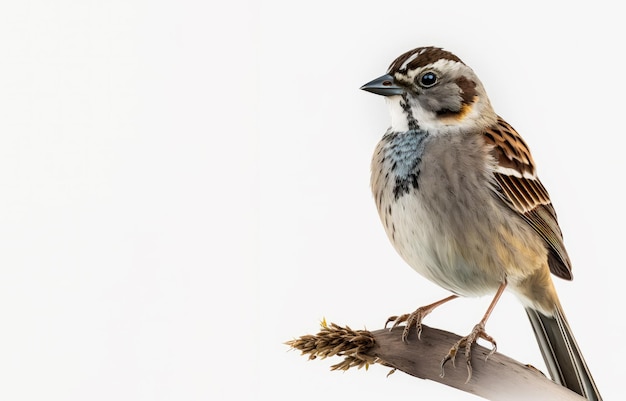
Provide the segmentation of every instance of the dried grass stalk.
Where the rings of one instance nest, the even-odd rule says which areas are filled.
[[[311,360],[336,356],[343,357],[343,361],[331,366],[332,370],[347,370],[354,367],[365,368],[377,363],[392,368],[391,374],[397,369],[419,378],[432,380],[493,401],[514,401],[519,400],[548,401],[585,401],[579,395],[551,381],[536,369],[520,363],[502,354],[496,352],[492,355],[490,350],[477,344],[473,345],[471,360],[475,372],[467,382],[466,361],[458,361],[457,367],[446,365],[445,376],[441,377],[441,361],[460,336],[424,325],[420,341],[414,328],[410,329],[407,342],[401,339],[402,327],[393,330],[383,329],[372,332],[365,330],[355,330],[332,323],[328,325],[324,319],[321,324],[321,331],[315,335],[308,335],[286,342],[290,347],[299,350]],[[462,358],[463,352],[457,358]]]

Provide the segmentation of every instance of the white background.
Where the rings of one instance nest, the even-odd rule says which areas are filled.
[[[622,149],[625,82],[622,76],[624,27],[617,3],[482,2],[478,1],[261,2],[123,1],[43,1],[3,2],[0,6],[0,400],[156,400],[408,398],[477,399],[446,387],[397,373],[386,379],[387,369],[376,366],[367,371],[329,372],[332,360],[308,362],[282,342],[318,330],[321,318],[355,328],[379,329],[389,315],[407,312],[447,295],[408,268],[391,248],[380,225],[368,187],[370,154],[389,122],[383,98],[357,90],[362,84],[384,73],[389,63],[401,53],[417,46],[438,45],[456,53],[480,75],[494,106],[526,139],[555,205],[574,266],[574,282],[556,281],[564,308],[604,398],[618,400],[624,326],[622,288],[624,215],[621,194],[625,164]],[[544,367],[526,317],[516,300],[507,294],[486,327],[498,341],[500,351],[528,364]],[[490,299],[458,300],[430,316],[425,323],[464,335],[480,319]]]

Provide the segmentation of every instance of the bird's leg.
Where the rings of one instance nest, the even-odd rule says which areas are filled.
[[[396,327],[401,323],[406,322],[406,324],[402,334],[402,340],[406,341],[411,327],[416,326],[418,339],[421,338],[422,327],[421,323],[424,317],[437,307],[458,297],[458,295],[451,295],[451,296],[428,305],[419,308],[409,314],[405,314],[398,316],[392,316],[387,319],[385,326],[386,328],[388,323],[393,322],[394,323],[390,330]]]
[[[444,378],[444,365],[451,359],[454,367],[456,354],[457,354],[460,347],[465,347],[465,355],[468,374],[466,382],[467,384],[472,377],[471,354],[471,346],[480,338],[490,342],[494,346],[485,359],[486,360],[498,349],[495,340],[485,332],[485,327],[486,323],[490,315],[506,287],[507,283],[503,282],[499,287],[491,303],[481,321],[476,325],[474,327],[470,334],[462,338],[456,342],[441,362],[441,372],[440,376]]]

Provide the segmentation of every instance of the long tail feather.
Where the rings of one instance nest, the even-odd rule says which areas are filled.
[[[601,401],[602,399],[573,335],[562,310],[558,307],[553,317],[549,317],[527,306],[526,311],[536,336],[543,358],[553,380],[586,398],[595,401]]]

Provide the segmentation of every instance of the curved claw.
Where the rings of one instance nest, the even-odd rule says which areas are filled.
[[[471,351],[473,342],[472,341],[469,345],[465,344],[465,349],[466,365],[468,373],[467,378],[465,382],[465,384],[469,383],[470,380],[472,376],[471,355]]]
[[[398,316],[392,316],[388,318],[385,324],[385,329],[388,323],[394,322],[391,330],[393,329],[403,322],[407,323],[402,335],[402,340],[406,342],[411,327],[415,326],[417,330],[417,334],[418,340],[421,340],[422,327],[421,322],[430,312],[439,306],[454,299],[458,298],[458,295],[452,295],[428,305],[419,308],[409,314],[405,314]]]
[[[455,360],[457,349],[454,348],[454,345],[453,347],[443,359],[440,365],[441,370],[440,375],[441,379],[445,377],[445,365],[448,361],[452,360],[453,367],[457,367],[455,365]]]
[[[384,325],[384,328],[387,328],[387,325],[391,322],[393,322],[397,320],[398,318],[398,316],[392,316],[388,318]],[[391,330],[393,329],[393,325],[390,329]]]
[[[443,359],[441,363],[441,370],[440,377],[444,378],[445,372],[445,364],[452,359],[453,367],[455,367],[455,357],[461,347],[465,347],[465,355],[468,374],[467,378],[465,382],[467,384],[471,380],[472,374],[471,355],[472,349],[472,345],[480,338],[490,342],[493,346],[492,350],[487,354],[485,361],[497,351],[497,345],[494,339],[485,332],[484,323],[481,322],[475,326],[470,334],[462,338],[453,345],[446,356]]]
[[[497,345],[495,341],[489,341],[492,343],[493,347],[490,352],[486,355],[485,359],[485,363],[495,352],[496,354],[497,349]]]
[[[392,330],[400,325],[401,323],[406,322],[406,324],[402,334],[402,341],[405,342],[407,341],[409,332],[412,327],[416,327],[417,334],[418,340],[421,340],[422,329],[422,325],[421,323],[424,317],[429,313],[431,309],[426,308],[422,307],[409,314],[405,314],[398,316],[392,316],[388,318],[385,324],[385,329],[390,322],[394,322],[390,329]]]

